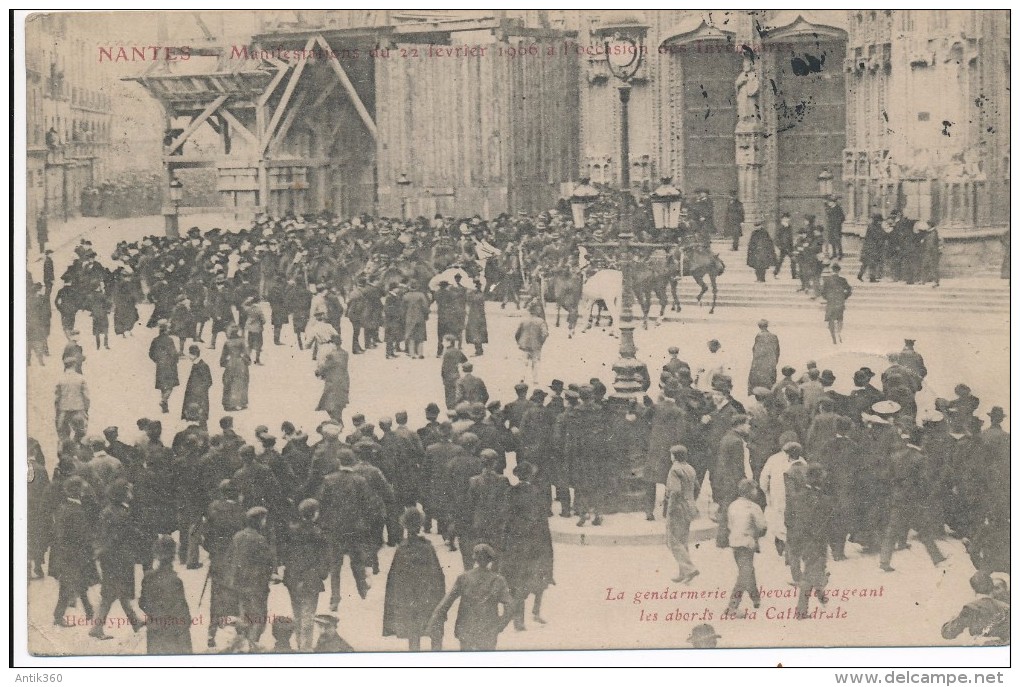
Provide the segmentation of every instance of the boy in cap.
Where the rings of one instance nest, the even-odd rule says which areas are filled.
[[[728,505],[727,520],[729,531],[729,545],[732,549],[738,571],[737,578],[727,609],[729,615],[735,615],[745,593],[749,596],[755,609],[760,606],[760,595],[756,579],[754,565],[754,555],[759,549],[758,541],[767,531],[764,515],[760,507],[754,500],[757,492],[757,485],[751,479],[743,479],[737,484],[738,498]]]
[[[509,624],[513,614],[513,599],[505,579],[491,567],[495,559],[495,553],[489,545],[482,543],[473,547],[472,556],[476,566],[459,575],[452,588],[435,609],[429,621],[430,634],[443,634],[440,630],[453,603],[460,599],[460,606],[455,627],[455,636],[459,639],[461,651],[491,651],[496,649],[498,635]]]

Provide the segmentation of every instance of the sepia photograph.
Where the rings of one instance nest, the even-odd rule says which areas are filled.
[[[1010,666],[1010,10],[468,10],[21,11],[17,103],[24,155],[11,162],[22,210],[11,215],[23,330],[12,329],[12,365],[25,376],[24,421],[12,425],[12,579],[21,578],[12,632],[33,660],[84,658],[111,668],[141,656],[222,655],[232,666],[273,665],[267,654],[312,654],[340,666],[348,653],[412,653],[424,665],[465,652],[613,651],[667,649],[718,665],[776,665],[775,652],[728,659],[726,650],[933,648],[930,665]],[[876,670],[876,683],[924,681]]]

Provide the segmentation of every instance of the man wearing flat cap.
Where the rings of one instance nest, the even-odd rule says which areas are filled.
[[[265,507],[257,506],[247,510],[245,516],[246,527],[235,534],[231,541],[228,557],[226,580],[228,585],[237,595],[239,614],[242,625],[237,631],[256,647],[265,629],[268,611],[267,606],[270,580],[275,570],[273,557],[269,542],[265,535],[268,512]]]
[[[456,384],[458,401],[466,401],[470,403],[487,403],[489,399],[489,394],[483,380],[473,374],[473,365],[469,362],[465,362],[460,366],[464,374],[458,379]]]

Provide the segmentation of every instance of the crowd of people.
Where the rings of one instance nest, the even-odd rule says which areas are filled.
[[[679,567],[674,581],[688,585],[700,572],[688,546],[693,520],[706,514],[716,520],[716,545],[733,550],[738,577],[728,610],[735,612],[744,597],[759,605],[753,562],[766,531],[800,591],[800,616],[810,618],[809,599],[824,601],[830,560],[838,564],[855,544],[887,573],[913,530],[937,566],[943,559],[939,538],[962,538],[978,571],[1009,573],[1009,444],[1000,407],[992,408],[987,430],[976,415],[980,402],[965,385],[923,413],[916,400],[928,371],[912,340],[888,358],[888,368],[856,370],[850,395],[836,393],[832,370],[779,368],[779,340],[762,320],[752,353],[746,406],[734,398],[732,367],[717,341],[709,342],[710,361],[689,365],[675,346],[657,379],[659,393],[620,400],[596,377],[584,383],[518,384],[513,402],[494,401],[461,348],[466,343],[484,355],[486,298],[525,307],[536,269],[570,263],[580,241],[600,237],[599,214],[579,233],[559,210],[536,217],[401,222],[368,218],[260,218],[251,229],[122,242],[105,266],[87,241],[80,243],[54,300],[66,338],[56,396],[57,464],[51,475],[39,443],[30,441],[29,574],[59,579],[54,624],[75,625],[67,606],[78,602],[94,639],[105,639],[108,613],[116,600],[136,631],[146,625],[150,653],[191,651],[190,634],[172,620],[191,615],[173,564],[201,568],[200,548],[208,553],[210,605],[209,649],[224,626],[236,627],[226,651],[255,651],[266,626],[269,585],[282,582],[290,594],[292,614],[272,627],[279,650],[334,651],[350,646],[337,634],[341,567],[346,557],[360,597],[368,595],[383,545],[397,547],[387,578],[383,634],[406,639],[414,651],[426,636],[440,649],[446,614],[460,601],[455,633],[464,650],[492,649],[509,623],[523,631],[529,595],[533,622],[542,623],[542,596],[554,577],[549,516],[577,517],[577,526],[600,526],[614,509],[622,475],[639,475],[645,489],[645,517],[656,520],[658,485],[664,486],[667,541]],[[116,426],[90,436],[84,349],[74,324],[79,310],[91,312],[96,347],[109,346],[109,318],[117,335],[133,336],[144,298],[154,304],[147,325],[159,331],[149,346],[162,411],[167,414],[182,355],[192,361],[182,405],[186,427],[165,444],[161,420],[140,418],[138,440],[124,442]],[[233,414],[247,409],[248,366],[263,364],[265,325],[272,325],[274,345],[289,322],[299,349],[309,348],[325,386],[317,409],[329,415],[311,438],[288,420],[280,423],[281,441],[263,425],[250,442],[236,433],[229,414],[209,431],[211,372],[198,343],[214,348],[222,331],[223,411]],[[350,320],[352,355],[385,343],[387,356],[421,357],[434,301],[447,419],[437,403],[428,404],[425,425],[413,431],[403,410],[372,424],[355,412],[348,432],[342,416],[349,404],[349,360],[341,335],[341,317]],[[50,259],[29,295],[29,361],[49,356],[49,307],[56,274]],[[536,309],[518,330],[518,343],[535,363],[548,330]],[[434,528],[449,549],[461,551],[465,572],[448,585],[429,535]],[[702,514],[696,500],[706,484],[717,507]],[[145,570],[138,602],[144,616],[134,612],[136,565]],[[329,578],[329,614],[316,613]],[[93,610],[88,589],[99,583],[100,607]]]

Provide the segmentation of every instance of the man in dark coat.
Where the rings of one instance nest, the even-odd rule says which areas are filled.
[[[710,482],[712,489],[713,498],[719,506],[719,516],[716,543],[719,548],[729,548],[729,532],[726,514],[730,505],[738,496],[737,485],[744,479],[753,479],[746,440],[750,430],[749,419],[745,414],[735,414],[731,420],[731,428],[722,438],[719,444],[715,462],[710,472]]]
[[[253,645],[257,645],[265,627],[268,611],[267,606],[270,580],[274,572],[274,561],[269,542],[265,535],[268,512],[264,507],[253,507],[246,511],[246,527],[233,536],[228,554],[226,577],[227,584],[237,595],[239,615],[242,625],[237,631]]]
[[[342,423],[342,414],[349,401],[350,376],[348,370],[348,353],[337,344],[336,347],[325,355],[319,363],[315,373],[324,383],[323,391],[316,409],[320,411],[325,411],[334,422]]]
[[[369,524],[379,511],[378,500],[366,480],[354,470],[355,455],[348,449],[338,449],[336,453],[340,464],[338,468],[324,477],[316,495],[321,511],[319,522],[330,544],[330,610],[336,612],[340,602],[340,570],[346,556],[350,557],[350,566],[359,595],[364,599],[367,593],[363,547]]]
[[[154,547],[155,568],[147,572],[142,581],[139,606],[147,617],[147,655],[176,655],[192,653],[191,630],[192,617],[185,594],[183,584],[172,567],[177,545],[170,536],[161,536]]]
[[[395,284],[387,293],[384,298],[383,309],[384,340],[386,348],[385,352],[386,358],[395,358],[400,342],[404,340],[404,315],[403,294]]]
[[[383,636],[394,636],[408,640],[410,651],[419,651],[421,636],[429,634],[428,622],[435,607],[442,601],[445,591],[445,576],[432,543],[421,536],[422,512],[416,509],[407,509],[402,517],[402,523],[407,533],[406,539],[397,547],[387,578],[383,617]],[[442,637],[432,634],[430,648],[434,651],[441,649]]]
[[[217,496],[207,507],[201,527],[201,540],[209,554],[210,564],[208,576],[211,585],[210,594],[210,617],[208,629],[208,647],[215,648],[215,635],[227,617],[237,616],[237,596],[227,583],[228,553],[233,536],[245,527],[245,510],[237,500],[237,489],[229,480],[225,479],[218,485]]]
[[[300,350],[304,349],[302,336],[307,328],[310,318],[312,294],[304,283],[300,283],[291,278],[287,283],[284,299],[285,308],[290,315],[293,329]]]
[[[832,274],[826,277],[820,293],[826,304],[825,318],[834,344],[841,343],[845,303],[852,293],[852,289],[846,279],[840,275],[840,267],[837,263],[831,266]]]
[[[857,516],[858,490],[859,486],[860,446],[850,435],[854,425],[847,417],[838,417],[836,421],[835,436],[825,442],[815,454],[809,454],[809,458],[823,467],[826,473],[825,492],[832,500],[832,516],[829,531],[829,543],[834,561],[845,560],[845,544],[847,536],[858,529],[859,524]]]
[[[724,230],[725,236],[731,239],[732,243],[732,251],[739,251],[739,241],[742,234],[742,225],[745,218],[743,205],[737,197],[737,191],[734,189],[729,192],[729,195],[725,209],[724,224]]]
[[[652,410],[647,450],[644,462],[644,479],[646,491],[645,511],[647,520],[651,521],[655,520],[656,484],[665,484],[671,466],[670,447],[685,443],[686,431],[686,414],[676,403],[674,399],[662,396]]]
[[[773,275],[777,277],[784,261],[788,258],[790,259],[791,279],[797,279],[797,261],[794,255],[794,237],[790,214],[784,212],[780,218],[780,222],[776,229],[775,246],[777,254]]]
[[[442,353],[441,372],[441,377],[444,389],[446,405],[448,409],[452,409],[458,401],[458,381],[460,377],[460,366],[468,362],[463,352],[457,347],[455,338],[451,335],[446,335],[440,339],[446,346],[446,350]]]
[[[425,513],[424,518],[425,532],[431,532],[432,520],[436,520],[437,532],[442,535],[452,550],[454,535],[450,526],[448,511],[448,500],[447,485],[445,477],[450,461],[462,452],[461,446],[452,443],[452,425],[448,422],[438,424],[437,437],[429,443],[425,451],[423,466],[423,476],[424,490],[422,500]]]
[[[447,516],[452,525],[453,534],[450,538],[451,543],[455,538],[459,541],[465,570],[469,570],[471,566],[471,549],[469,544],[472,521],[468,494],[471,477],[482,473],[483,462],[477,454],[479,447],[479,438],[472,433],[466,432],[459,437],[459,444],[463,450],[454,456],[447,465],[443,478],[447,500]]]
[[[825,589],[828,579],[826,568],[828,551],[830,523],[833,518],[832,498],[824,489],[826,477],[824,468],[817,464],[811,464],[806,467],[803,487],[787,495],[786,518],[788,530],[789,550],[791,557],[797,557],[789,564],[796,570],[795,577],[799,586],[797,613],[798,619],[810,619],[808,612],[810,598],[816,594],[821,603],[826,603]]]
[[[284,325],[288,322],[290,315],[290,311],[288,299],[288,288],[287,284],[277,279],[268,290],[267,298],[270,308],[270,321],[273,328],[273,341],[274,345],[282,345],[280,337]]]
[[[285,567],[283,582],[289,593],[293,612],[298,652],[311,652],[314,636],[314,618],[320,594],[325,588],[323,582],[330,572],[329,542],[316,522],[320,515],[319,503],[313,499],[304,499],[298,506],[299,520],[290,524],[285,541],[283,559]]]
[[[843,260],[842,238],[843,224],[846,218],[843,210],[835,196],[830,194],[826,199],[825,208],[826,225],[825,238],[825,246],[830,257]]]
[[[747,265],[754,270],[758,282],[765,282],[765,274],[769,268],[777,265],[775,245],[763,223],[756,223],[748,242],[747,251]],[[734,247],[738,239],[734,238]]]
[[[85,483],[80,477],[71,477],[62,484],[63,499],[55,515],[54,524],[54,536],[50,557],[49,574],[59,580],[59,591],[53,614],[53,623],[58,626],[71,627],[75,625],[73,621],[68,621],[64,616],[69,605],[79,599],[87,620],[94,618],[93,608],[87,596],[88,587],[96,582],[96,572],[93,557],[93,525],[82,504],[82,494]]]
[[[780,354],[780,343],[778,337],[768,330],[769,322],[763,319],[758,322],[759,331],[756,335],[752,350],[752,358],[748,380],[748,395],[752,395],[754,387],[762,387],[770,389],[776,384],[777,370]]]
[[[855,388],[851,391],[848,402],[849,408],[848,415],[853,422],[859,426],[862,422],[862,414],[870,414],[873,405],[883,400],[883,393],[871,384],[871,380],[876,376],[870,368],[863,367],[854,373],[853,380]]]
[[[448,335],[452,336],[456,346],[460,349],[463,326],[463,314],[460,310],[457,302],[458,298],[451,289],[448,281],[443,280],[439,282],[438,289],[434,295],[437,315],[437,358],[442,356],[443,352],[442,348],[444,337]],[[458,327],[458,313],[460,315]]]
[[[150,344],[149,357],[156,365],[155,386],[161,393],[160,406],[163,413],[169,413],[168,401],[172,390],[179,385],[178,366],[179,355],[176,346],[168,332],[169,324],[165,321],[159,321],[159,333]]]
[[[108,488],[109,505],[103,510],[100,518],[97,548],[102,575],[101,600],[94,627],[88,632],[90,636],[99,639],[112,639],[103,632],[106,620],[114,602],[119,602],[126,617],[135,631],[139,630],[143,624],[137,616],[131,603],[135,596],[135,556],[141,535],[135,524],[131,506],[133,491],[130,483],[123,479],[117,479]]]
[[[469,362],[464,362],[461,367],[464,374],[457,381],[456,385],[458,402],[464,401],[470,403],[480,403],[484,405],[489,401],[489,394],[483,380],[473,374],[473,365]]]
[[[461,347],[463,337],[467,311],[467,290],[461,283],[462,276],[457,272],[454,276],[454,285],[449,287],[450,295],[451,329],[450,333],[454,335]]]
[[[502,553],[502,536],[506,521],[507,496],[510,488],[509,480],[497,470],[502,459],[493,449],[482,449],[480,455],[483,465],[482,473],[470,478],[467,495],[470,514],[470,531],[463,533],[462,551],[466,542],[470,548],[479,543],[486,543],[493,547],[499,561]]]
[[[212,385],[212,378],[209,366],[201,357],[200,347],[193,343],[188,350],[189,358],[192,364],[184,394],[182,413],[182,419],[199,423],[202,428],[206,427],[208,421],[210,408],[209,391]]]
[[[43,271],[43,283],[45,290],[45,295],[48,300],[50,298],[55,280],[55,271],[52,256],[53,251],[49,249],[44,250]]]
[[[27,505],[27,541],[29,573],[32,578],[42,578],[44,574],[42,565],[51,542],[53,519],[53,513],[50,508],[49,498],[50,482],[41,448],[36,440],[29,438],[27,482],[28,486],[26,495]]]

